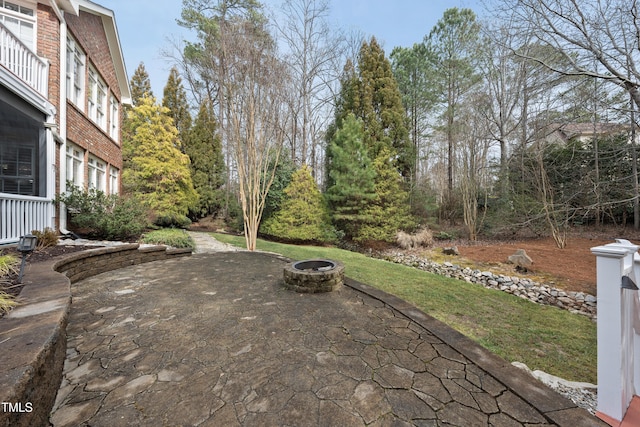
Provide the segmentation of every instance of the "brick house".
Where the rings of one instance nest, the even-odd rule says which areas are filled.
[[[52,200],[66,189],[68,181],[83,188],[93,188],[109,193],[119,193],[122,164],[121,143],[122,104],[129,104],[131,95],[113,11],[87,0],[0,0],[0,245],[17,242],[21,235],[48,227],[66,232],[66,211],[57,212]]]

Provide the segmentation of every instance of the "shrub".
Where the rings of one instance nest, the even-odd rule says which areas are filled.
[[[449,233],[445,231],[441,231],[433,237],[437,240],[453,240],[457,237],[453,234]]]
[[[416,248],[421,246],[428,247],[433,245],[434,239],[432,233],[429,229],[424,228],[420,230],[414,234],[409,234],[402,231],[399,231],[396,236],[396,241],[398,245],[403,249],[409,249]]]
[[[162,229],[150,232],[144,235],[141,240],[143,243],[152,244],[160,244],[170,246],[177,248],[189,248],[193,250],[195,249],[195,244],[189,235],[184,230],[174,229]]]
[[[8,277],[9,275],[18,274],[18,266],[20,262],[16,256],[9,254],[4,255],[0,255],[0,281],[9,282]],[[8,311],[17,304],[14,297],[0,290],[0,314]]]
[[[3,278],[12,274],[18,274],[18,267],[20,260],[15,256],[11,254],[3,254],[5,255],[0,254],[0,277],[4,277]]]
[[[117,240],[127,240],[140,236],[149,225],[147,219],[147,210],[140,204],[136,198],[130,197],[116,197],[115,203],[110,212],[98,220],[97,225],[97,230],[102,238]]]
[[[155,218],[154,224],[162,228],[181,228],[186,229],[191,225],[191,221],[188,217],[184,216],[174,215],[165,215]]]
[[[37,237],[37,249],[41,249],[49,247],[57,246],[59,239],[58,234],[51,228],[48,227],[43,230],[44,231],[34,230],[30,233]]]
[[[12,296],[8,294],[3,291],[0,291],[0,313],[4,313],[8,312],[11,308],[17,305],[17,303]]]
[[[336,240],[335,231],[329,222],[329,216],[326,205],[309,168],[304,164],[300,169],[293,174],[290,183],[284,190],[285,197],[282,201],[280,209],[262,223],[260,230],[264,234],[289,241],[309,241],[324,242]]]
[[[70,223],[79,232],[97,238],[120,240],[126,240],[140,235],[148,226],[148,213],[141,203],[134,197],[123,197],[116,195],[107,195],[100,191],[93,189],[85,191],[71,184],[67,194],[58,196],[56,201],[65,203],[70,217]]]

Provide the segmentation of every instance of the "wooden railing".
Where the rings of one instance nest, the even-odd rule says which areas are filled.
[[[20,237],[34,230],[43,231],[46,227],[54,228],[53,220],[54,206],[51,200],[44,199],[39,197],[12,195],[4,193],[0,195],[0,245],[14,243],[18,242]]]
[[[48,61],[44,60],[39,57],[2,24],[0,22],[0,64],[9,70],[27,84],[47,99],[48,93],[48,74],[49,66]]]

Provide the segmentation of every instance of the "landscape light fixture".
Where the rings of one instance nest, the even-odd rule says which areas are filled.
[[[17,250],[22,253],[22,261],[20,269],[18,282],[22,284],[22,279],[27,255],[35,250],[37,243],[37,237],[32,234],[28,234],[20,237],[18,245]]]
[[[628,276],[623,276],[622,279],[621,288],[624,289],[634,290],[638,291],[638,287],[632,279]]]

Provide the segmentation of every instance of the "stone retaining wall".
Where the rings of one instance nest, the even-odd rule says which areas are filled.
[[[23,282],[25,286],[19,296],[20,305],[0,320],[0,352],[2,359],[0,366],[0,427],[37,426],[49,426],[49,415],[61,382],[63,366],[66,354],[66,329],[71,301],[71,284],[82,279],[127,266],[190,255],[191,249],[170,249],[164,246],[140,247],[137,243],[101,248],[74,253],[56,260],[28,265]]]
[[[390,261],[447,277],[463,280],[469,283],[476,283],[488,288],[504,291],[535,303],[555,306],[569,311],[573,313],[585,315],[595,320],[597,313],[597,300],[595,296],[581,292],[575,292],[563,291],[531,280],[526,278],[497,274],[487,271],[483,271],[460,266],[447,262],[440,264],[411,254],[397,253],[385,253],[384,258]]]

